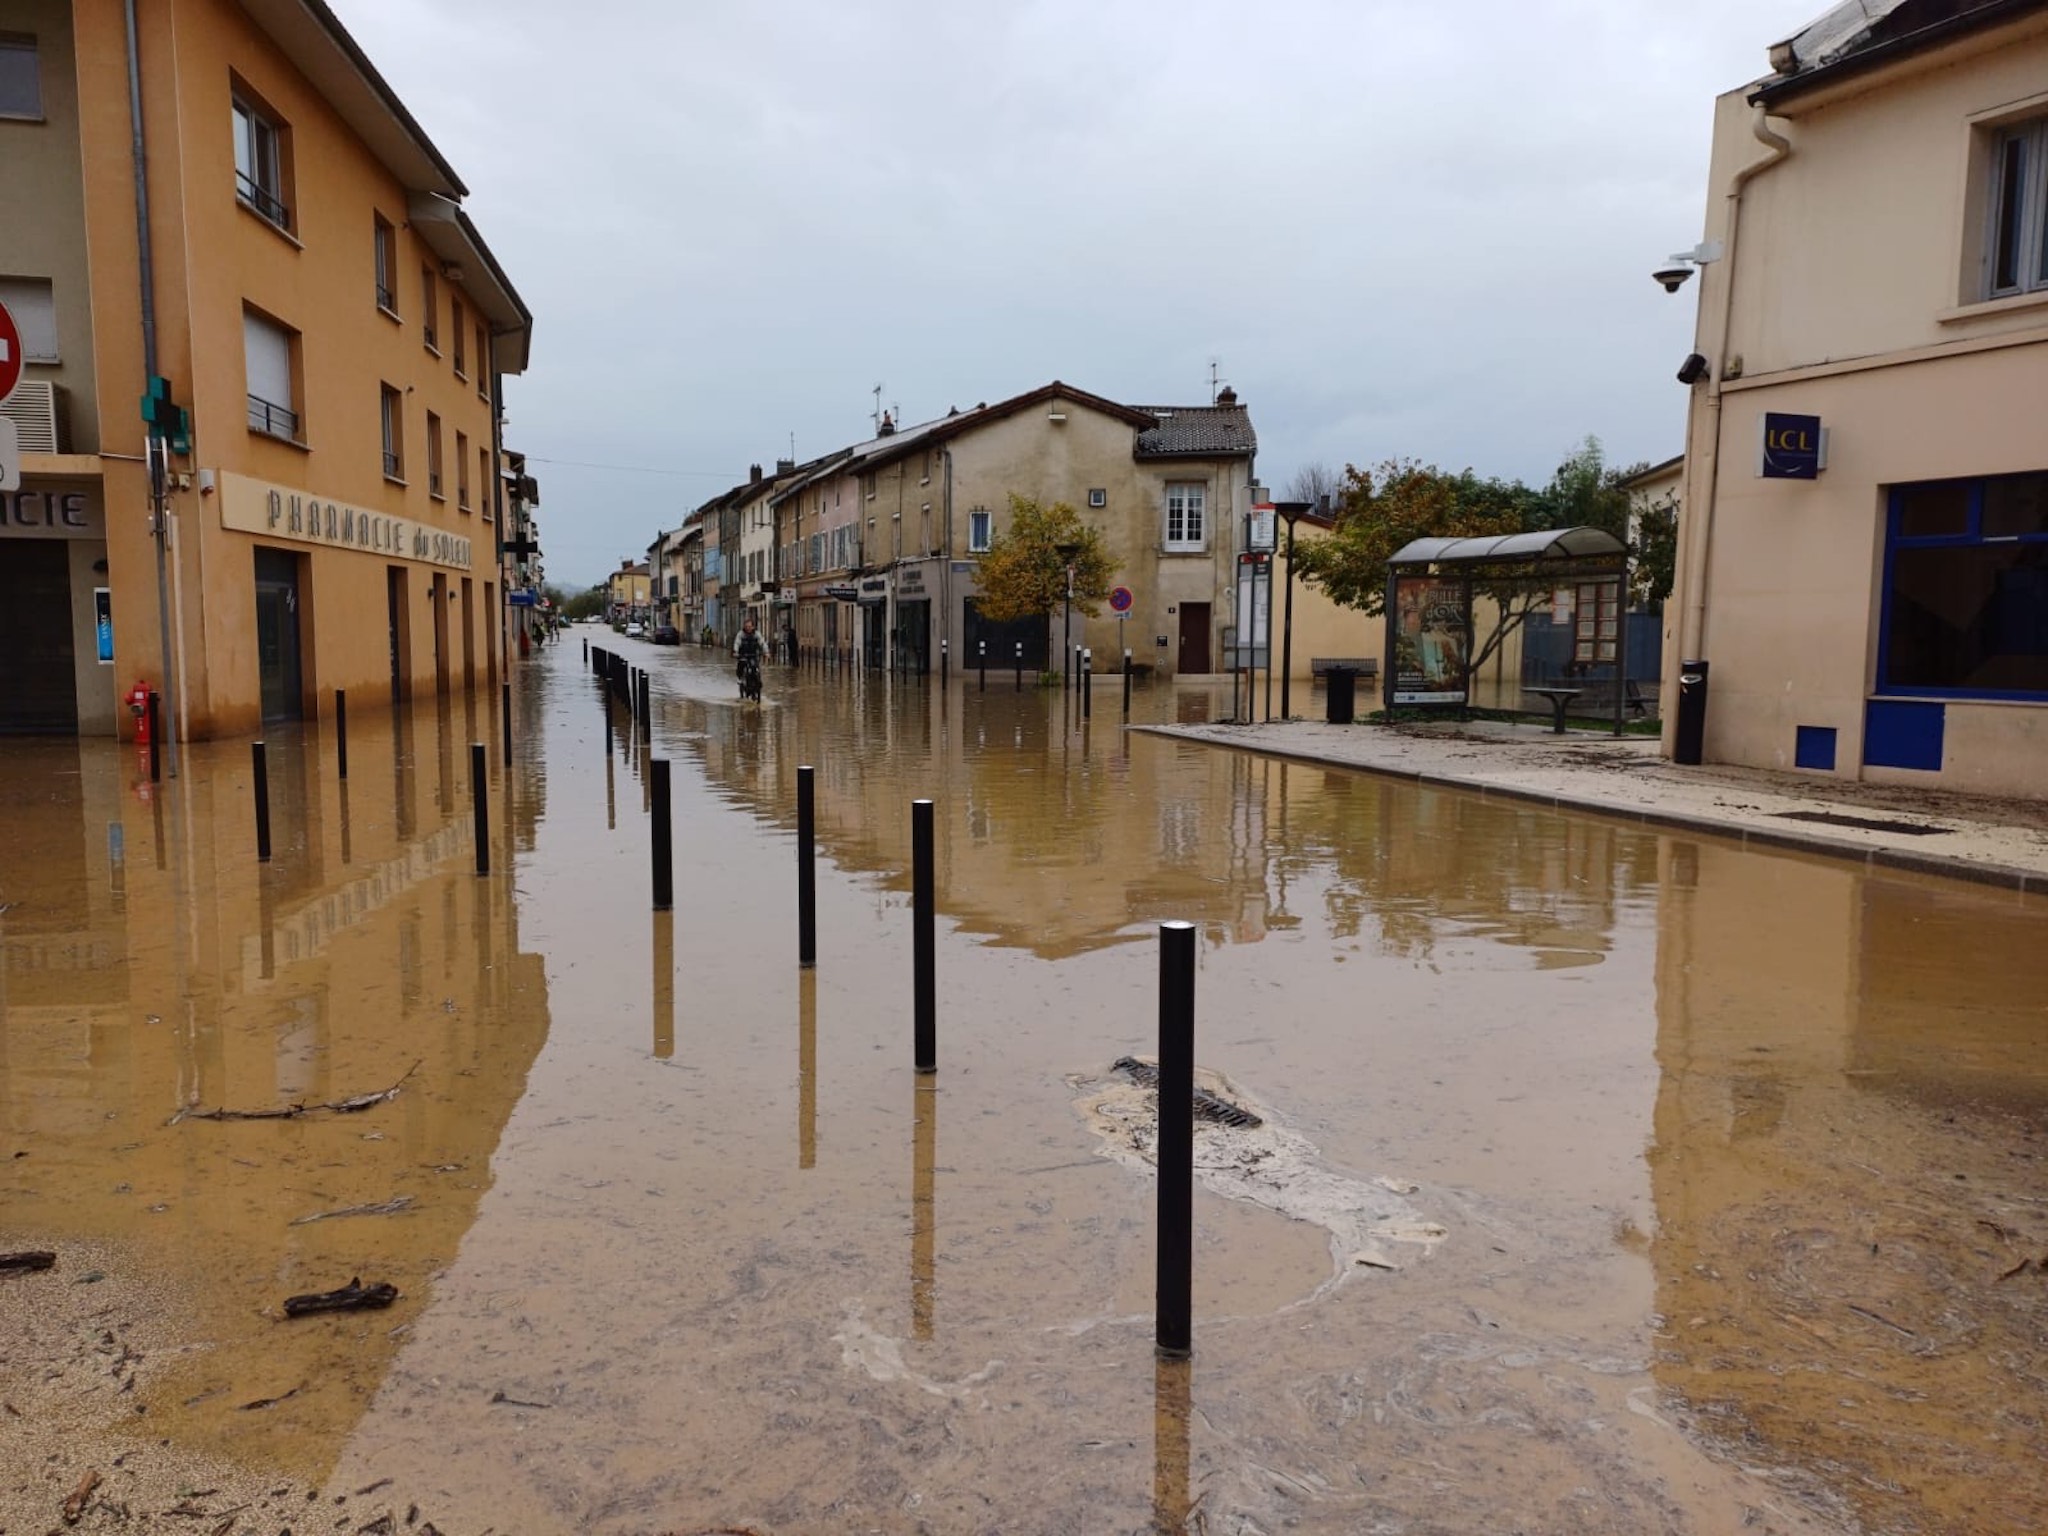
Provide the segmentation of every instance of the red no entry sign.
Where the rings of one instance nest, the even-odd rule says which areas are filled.
[[[4,305],[0,303],[0,401],[4,401],[13,391],[20,379],[23,359],[23,347],[18,327]]]

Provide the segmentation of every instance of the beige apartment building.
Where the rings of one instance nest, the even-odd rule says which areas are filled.
[[[1665,691],[1696,661],[1707,662],[1703,754],[1711,760],[2007,795],[2048,796],[2048,202],[2048,4],[2038,0],[1855,0],[1770,50],[1771,74],[1718,100],[1704,243],[1690,255],[1702,276],[1676,590],[1667,609]],[[1666,749],[1683,755],[1675,710],[1666,706]]]
[[[944,657],[961,668],[974,667],[986,642],[991,665],[1009,665],[1021,652],[1025,666],[1046,665],[1047,629],[1040,620],[997,626],[976,612],[976,561],[1008,527],[1010,496],[1068,504],[1101,535],[1131,600],[1122,627],[1108,605],[1094,615],[1056,616],[1050,643],[1089,646],[1099,671],[1115,670],[1120,632],[1137,665],[1169,676],[1220,671],[1232,626],[1242,525],[1249,511],[1256,440],[1247,410],[1229,389],[1209,406],[1129,407],[1056,381],[1011,398],[885,434],[821,465],[779,502],[792,513],[777,532],[792,576],[837,578],[800,584],[796,618],[800,645],[851,644],[867,664],[935,671]]]
[[[96,735],[133,728],[123,699],[138,686],[163,696],[165,729],[183,740],[241,733],[329,709],[336,688],[381,699],[464,690],[496,672],[502,631],[497,542],[499,380],[525,370],[532,318],[461,205],[466,187],[323,0],[9,0],[0,0],[0,298],[26,331],[26,376],[2,407],[20,441],[22,488],[0,493],[0,601],[22,662],[0,672],[0,731]]]

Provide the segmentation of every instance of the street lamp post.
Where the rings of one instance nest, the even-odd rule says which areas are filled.
[[[1328,526],[1327,497],[1321,506],[1300,500],[1276,503],[1275,510],[1285,520],[1287,528],[1286,558],[1287,562],[1284,608],[1281,689],[1281,717],[1284,722],[1290,715],[1292,598],[1295,570],[1295,538],[1297,521],[1306,515],[1312,523]]]
[[[1063,691],[1072,684],[1071,630],[1071,615],[1075,569],[1075,557],[1083,547],[1078,543],[1068,542],[1054,546],[1065,563],[1065,606],[1063,615],[1062,648],[1064,683]]]

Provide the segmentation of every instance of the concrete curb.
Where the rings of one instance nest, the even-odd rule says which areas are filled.
[[[2048,874],[1980,861],[1849,843],[1816,833],[1761,828],[1701,814],[1629,807],[1581,796],[1495,784],[1480,778],[1350,760],[1264,743],[1240,743],[1175,726],[1132,725],[1131,730],[1162,737],[1472,793],[1482,797],[1511,800],[1567,812],[1710,835],[1746,845],[1816,854],[1866,866],[1955,879],[2025,894],[2048,895]]]

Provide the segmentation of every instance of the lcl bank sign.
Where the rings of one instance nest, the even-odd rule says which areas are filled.
[[[1767,412],[1762,415],[1759,426],[1759,475],[1764,478],[1815,479],[1827,466],[1827,433],[1819,416]]]

